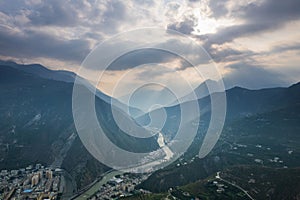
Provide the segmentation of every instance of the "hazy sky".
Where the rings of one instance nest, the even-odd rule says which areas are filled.
[[[218,65],[228,88],[235,85],[251,88],[258,88],[276,86],[285,86],[300,81],[300,0],[294,0],[191,0],[187,1],[181,0],[134,0],[130,1],[106,0],[20,0],[1,0],[0,5],[0,59],[11,59],[20,63],[40,63],[53,69],[65,69],[76,71],[83,60],[92,49],[102,41],[116,34],[133,29],[145,27],[158,27],[176,30],[193,38],[206,49]],[[192,78],[193,74],[188,67],[182,70],[182,74]],[[169,58],[167,59],[160,58],[160,61],[173,64],[179,60]],[[117,76],[118,70],[111,74]],[[154,56],[150,52],[149,56]],[[203,80],[199,79],[199,83]]]

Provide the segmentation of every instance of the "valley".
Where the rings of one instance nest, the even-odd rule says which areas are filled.
[[[151,192],[146,194],[132,192],[130,199],[149,198],[160,198],[164,196],[171,198],[183,198],[187,193],[198,198],[209,198],[213,196],[217,199],[231,198],[236,195],[246,199],[260,199],[278,196],[280,181],[294,181],[294,185],[286,189],[293,199],[297,197],[299,188],[297,184],[300,164],[300,100],[300,83],[287,88],[277,88],[258,90],[249,90],[241,88],[232,88],[227,91],[228,111],[225,125],[220,138],[213,150],[208,156],[202,159],[198,159],[198,153],[210,120],[210,101],[208,96],[198,100],[200,109],[205,111],[200,119],[198,132],[195,139],[187,152],[172,164],[149,175],[135,186],[133,191],[146,191]],[[21,70],[17,67],[1,66],[1,79],[0,89],[2,94],[1,98],[0,147],[0,170],[12,170],[39,163],[54,168],[63,168],[67,172],[72,188],[68,191],[68,196],[87,192],[91,195],[101,189],[103,184],[102,177],[112,169],[94,159],[85,148],[77,135],[72,118],[71,101],[72,83],[54,80],[52,72],[51,79],[43,77]],[[111,118],[110,107],[107,99],[102,101],[100,93],[96,107],[98,118],[107,122],[104,126],[108,137],[117,145],[137,152],[152,151],[159,147],[163,148],[167,160],[172,157],[173,153],[166,145],[174,136],[180,116],[180,109],[176,105],[165,108],[168,116],[166,123],[158,137],[154,137],[149,140],[134,139],[118,129],[115,123]],[[145,123],[148,116],[141,116],[138,120]],[[256,177],[256,171],[265,176]],[[217,172],[220,172],[220,178],[216,178]],[[194,120],[188,125],[195,126]],[[202,190],[194,190],[195,185]],[[216,185],[214,181],[225,186]],[[273,173],[283,174],[277,176]],[[242,174],[235,174],[242,171]],[[277,177],[284,177],[282,180]]]

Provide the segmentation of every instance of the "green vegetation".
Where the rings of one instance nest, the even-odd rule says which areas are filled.
[[[222,171],[221,176],[229,181],[237,184],[249,192],[254,197],[260,199],[290,199],[299,197],[300,136],[300,83],[288,88],[281,88],[258,90],[249,90],[241,88],[234,88],[227,91],[228,106],[227,119],[221,137],[211,153],[203,159],[198,159],[196,155],[210,120],[210,98],[206,97],[199,100],[200,109],[206,111],[201,117],[201,125],[195,140],[184,156],[171,165],[154,173],[138,187],[154,192],[159,194],[134,195],[131,199],[156,199],[177,197],[181,199],[193,197],[199,197],[203,199],[224,199],[247,198],[240,189],[224,182],[222,184],[226,185],[225,191],[217,192],[215,184],[211,184],[217,171]],[[1,93],[0,104],[0,169],[9,169],[25,167],[30,164],[41,163],[47,166],[54,163],[70,136],[76,132],[73,122],[72,113],[72,83],[43,78],[36,74],[29,73],[7,66],[0,66],[0,89]],[[100,163],[90,155],[77,137],[66,153],[61,166],[67,170],[76,181],[78,189],[83,188],[93,181],[109,168]],[[134,139],[120,131],[112,119],[109,102],[97,97],[96,104],[98,119],[104,119],[104,127],[110,140],[122,148],[138,152],[146,152],[158,148],[155,140]],[[168,116],[177,116],[166,123],[163,131],[170,139],[174,136],[180,116],[178,106],[166,108]]]
[[[219,194],[206,182],[208,177],[213,177],[217,171],[221,171],[226,174],[226,170],[233,169],[232,172],[242,172],[236,175],[230,180],[238,183],[257,199],[264,199],[279,196],[283,199],[287,199],[296,198],[300,191],[297,182],[300,182],[299,176],[300,172],[299,165],[300,167],[300,135],[298,134],[300,130],[300,104],[292,104],[292,105],[268,112],[233,120],[225,125],[224,130],[219,141],[212,152],[206,158],[202,159],[195,158],[193,162],[189,162],[189,158],[181,158],[187,161],[187,165],[176,166],[179,161],[165,169],[158,171],[151,176],[140,187],[154,192],[167,191],[170,187],[175,188],[179,186],[187,185],[179,189],[198,197],[210,199],[231,199],[237,196],[243,198],[243,194],[236,188],[230,188],[225,193]],[[256,189],[252,190],[251,184],[250,178],[245,176],[252,173],[257,170],[257,176],[261,175],[264,179],[255,178],[264,185],[257,185],[256,188],[261,188],[261,190]],[[240,176],[245,182],[237,179]],[[285,198],[286,192],[289,198]],[[269,196],[264,196],[264,194],[269,194]],[[249,168],[249,170],[240,171]]]
[[[228,168],[222,172],[222,177],[227,180],[234,182],[239,185],[243,188],[247,190],[250,194],[252,196],[256,199],[294,199],[299,197],[300,193],[300,168],[285,169],[279,168],[275,168],[256,166],[235,166],[237,167]]]
[[[168,198],[168,194],[163,194],[164,193],[160,194],[140,194],[134,195],[130,197],[122,198],[124,200],[159,200]]]

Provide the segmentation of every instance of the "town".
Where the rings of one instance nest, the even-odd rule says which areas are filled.
[[[91,200],[106,199],[114,199],[118,198],[131,196],[135,194],[141,194],[139,193],[145,194],[151,192],[142,189],[138,189],[136,188],[140,183],[148,178],[150,174],[138,174],[124,173],[126,174],[117,175],[110,179],[107,183],[103,184],[97,192],[91,197],[90,198]]]
[[[63,175],[62,177],[63,170],[59,169],[55,169],[47,168],[40,164],[36,164],[35,166],[31,165],[25,168],[10,170],[2,170],[0,173],[0,200],[6,200],[10,199],[14,200],[29,199],[35,199],[39,200],[48,199],[55,200],[60,198],[58,197],[62,194],[64,185],[63,183]]]

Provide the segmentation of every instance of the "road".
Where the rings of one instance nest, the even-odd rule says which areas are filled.
[[[228,181],[220,177],[220,172],[217,172],[217,174],[215,178],[227,183],[228,184],[229,184],[239,189],[245,193],[251,200],[254,200],[254,198],[244,189],[238,185],[235,184],[230,182],[231,181]]]

